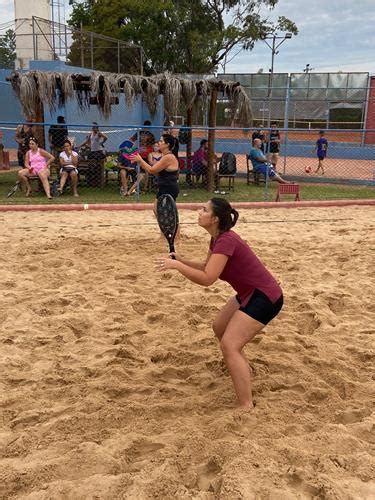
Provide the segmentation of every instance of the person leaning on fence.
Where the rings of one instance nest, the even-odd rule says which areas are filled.
[[[70,177],[72,186],[73,196],[77,197],[79,196],[77,191],[78,175],[77,164],[78,166],[78,154],[72,150],[72,146],[70,140],[65,140],[63,146],[64,150],[60,153],[59,157],[60,165],[61,165],[60,172],[60,184],[58,190],[59,194],[62,194],[66,181]]]
[[[59,158],[60,153],[64,150],[64,143],[68,138],[68,129],[66,125],[64,116],[57,116],[57,124],[53,125],[49,128],[48,135],[49,144],[50,144],[51,153],[55,158]]]
[[[192,160],[192,173],[195,174],[197,183],[199,182],[200,176],[202,176],[202,182],[207,183],[208,156],[208,143],[207,139],[202,139],[200,142],[200,146],[198,150],[194,152]]]
[[[29,197],[32,191],[29,179],[32,176],[38,176],[42,184],[48,199],[52,199],[50,192],[50,186],[48,178],[49,178],[50,172],[49,168],[51,164],[55,159],[50,153],[39,147],[37,138],[30,137],[29,142],[29,149],[25,156],[25,167],[18,172],[18,178],[26,187],[26,196]]]
[[[108,138],[105,134],[100,131],[97,123],[93,122],[92,130],[91,133],[87,135],[85,141],[77,148],[80,149],[85,146],[87,146],[90,148],[91,154],[89,157],[96,159],[101,159],[104,157],[105,153],[104,145]]]
[[[32,124],[33,120],[33,117],[29,116],[26,121],[26,123],[18,125],[16,129],[15,140],[18,145],[18,150],[17,154],[18,158],[18,165],[23,168],[25,164],[25,155],[29,148],[29,142],[30,138],[35,136],[35,128]]]
[[[253,142],[253,147],[250,151],[249,157],[253,165],[253,167],[256,173],[262,173],[265,177],[267,176],[271,179],[283,184],[288,184],[288,181],[284,180],[274,169],[265,156],[261,150],[262,140],[256,137]]]

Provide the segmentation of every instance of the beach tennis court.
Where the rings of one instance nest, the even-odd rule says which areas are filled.
[[[168,252],[166,242],[160,238],[152,211],[1,212],[1,354],[0,497],[37,499],[62,498],[212,499],[255,498],[375,498],[373,443],[374,415],[374,360],[373,339],[375,319],[373,269],[375,246],[375,208],[370,206],[344,207],[241,210],[236,230],[248,242],[284,288],[285,305],[279,316],[245,348],[254,376],[255,413],[239,417],[233,410],[233,388],[210,326],[217,311],[233,293],[229,285],[219,281],[207,289],[197,286],[172,271],[156,273],[153,259]],[[209,241],[206,232],[196,224],[196,211],[180,210],[182,239],[175,245],[180,253],[195,260],[206,256]]]

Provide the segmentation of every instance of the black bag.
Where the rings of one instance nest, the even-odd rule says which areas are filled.
[[[236,157],[233,153],[229,152],[224,152],[222,155],[219,166],[219,175],[235,175],[236,173]]]

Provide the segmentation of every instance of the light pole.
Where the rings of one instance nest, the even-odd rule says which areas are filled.
[[[303,72],[307,74],[311,72],[311,71],[316,68],[312,68],[311,69],[310,64],[306,64],[306,66],[303,70]]]
[[[292,33],[287,32],[283,36],[279,36],[277,33],[264,37],[263,40],[266,44],[271,50],[272,54],[271,64],[271,68],[269,70],[268,95],[268,104],[269,110],[268,123],[268,127],[270,127],[271,113],[270,101],[272,86],[273,86],[274,64],[275,56],[279,53],[278,49],[282,43],[283,43],[288,39],[292,39]],[[271,40],[272,42],[270,43],[266,40]]]
[[[276,33],[271,36],[267,36],[262,39],[271,50],[272,54],[271,65],[269,72],[270,73],[268,93],[269,98],[272,86],[274,70],[274,65],[275,55],[277,55],[279,51],[277,50],[280,46],[286,40],[292,38],[292,33],[287,32],[284,36],[278,36]],[[267,39],[268,40],[272,40],[272,44],[268,43]]]

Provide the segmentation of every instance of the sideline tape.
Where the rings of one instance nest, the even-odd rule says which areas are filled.
[[[144,210],[152,210],[154,205],[151,203],[134,203],[112,204],[90,204],[86,203],[82,204],[60,204],[26,205],[0,205],[0,212],[11,211],[71,211],[94,210],[133,210],[137,211]],[[316,207],[367,206],[375,205],[375,199],[361,199],[359,200],[331,200],[315,201],[283,202],[232,202],[231,205],[237,209],[253,209],[276,208],[293,208]],[[196,210],[202,207],[205,203],[176,203],[179,210]]]

